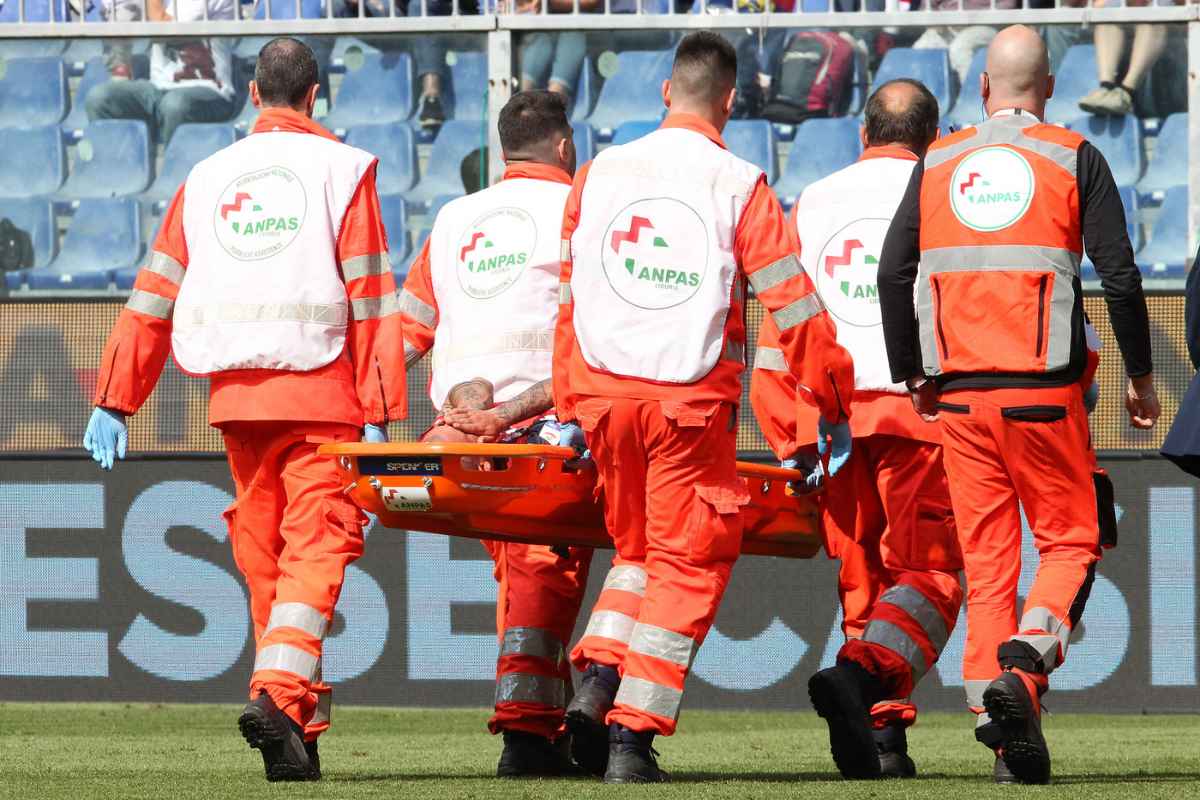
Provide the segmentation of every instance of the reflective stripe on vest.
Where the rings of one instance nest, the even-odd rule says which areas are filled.
[[[754,368],[785,373],[790,372],[786,359],[781,349],[763,346],[759,346],[756,351],[754,364]]]

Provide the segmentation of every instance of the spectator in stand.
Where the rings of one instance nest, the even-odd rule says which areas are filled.
[[[150,53],[150,80],[116,80],[97,86],[88,95],[85,103],[89,120],[110,119],[141,119],[147,122],[160,144],[168,142],[178,125],[189,122],[210,122],[227,120],[235,113],[232,67],[232,39],[215,37],[203,39],[170,39],[153,45]],[[235,0],[146,0],[147,20],[161,22],[235,19]],[[128,78],[117,70],[115,76]]]
[[[1079,107],[1088,113],[1110,115],[1124,115],[1134,112],[1134,94],[1166,49],[1169,30],[1168,25],[1143,23],[1133,26],[1133,37],[1129,44],[1128,65],[1123,76],[1118,74],[1128,39],[1126,26],[1115,24],[1101,24],[1094,27],[1094,42],[1099,86],[1079,101]],[[1127,6],[1149,6],[1149,0],[1124,0]],[[1108,4],[1105,0],[1093,0],[1094,7],[1103,7]]]
[[[436,132],[447,118],[443,102],[443,86],[446,79],[446,57],[455,37],[444,34],[419,36],[413,44],[412,51],[416,70],[421,86],[421,92],[418,104],[418,123],[426,130]],[[480,13],[480,0],[407,0],[407,16],[450,16],[456,13],[455,6],[459,15],[476,15]],[[470,42],[464,41],[463,49],[477,49],[478,41]],[[398,13],[403,0],[396,0]]]
[[[978,49],[988,46],[999,31],[996,27],[981,25],[973,25],[959,28],[931,26],[912,46],[917,49],[947,49],[951,67],[958,77],[960,84],[966,81],[973,56]],[[1021,0],[995,0],[993,6],[993,0],[929,0],[927,9],[935,11],[998,9],[1010,10],[1021,7]]]

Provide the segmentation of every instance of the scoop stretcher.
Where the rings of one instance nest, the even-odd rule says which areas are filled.
[[[346,494],[363,510],[375,515],[386,527],[474,538],[559,546],[614,547],[605,527],[594,466],[587,464],[575,469],[567,463],[577,457],[569,447],[515,444],[385,443],[340,443],[321,445],[320,454],[336,457],[347,478]],[[811,558],[821,546],[820,522],[815,496],[791,494],[786,483],[803,479],[799,471],[749,462],[737,462],[738,474],[746,483],[751,499],[742,512],[746,521],[741,553],[796,558]]]

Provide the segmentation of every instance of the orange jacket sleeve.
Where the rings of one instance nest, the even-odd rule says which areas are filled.
[[[395,281],[387,257],[388,247],[375,183],[376,163],[363,177],[344,216],[337,241],[337,256],[349,299],[351,312],[347,332],[347,350],[354,364],[356,390],[367,423],[378,424],[403,419],[407,411],[406,375],[403,361],[398,357],[403,349],[402,321]]]
[[[792,375],[809,392],[824,417],[832,422],[849,417],[854,382],[852,361],[849,353],[836,342],[836,331],[800,261],[798,237],[764,178],[760,179],[741,216],[734,242],[735,254],[757,297],[769,313],[779,333],[779,348]]]
[[[137,412],[152,393],[170,352],[173,307],[188,264],[188,253],[183,231],[184,188],[180,187],[167,210],[148,262],[138,273],[132,292],[105,345],[93,404],[129,415]]]
[[[791,458],[798,450],[797,425],[797,382],[784,360],[779,341],[779,334],[772,319],[769,315],[764,318],[759,330],[757,347],[751,379],[750,400],[756,419],[771,449],[780,460]]]
[[[438,307],[432,284],[430,265],[430,242],[428,238],[411,266],[400,295],[400,305],[404,326],[404,355],[406,365],[410,365],[418,360],[433,347],[436,328],[439,317]]]
[[[573,307],[570,301],[570,284],[572,272],[572,261],[570,242],[579,222],[582,192],[592,162],[588,162],[576,172],[572,188],[565,206],[561,233],[559,311],[556,324],[553,361],[552,386],[556,412],[560,420],[575,420],[572,393],[569,386],[569,366],[576,343],[573,322]]]

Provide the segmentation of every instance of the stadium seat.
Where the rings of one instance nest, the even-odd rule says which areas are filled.
[[[335,133],[343,134],[346,130],[357,126],[406,121],[413,112],[413,66],[411,57],[405,53],[368,52],[364,54],[362,63],[358,69],[348,69],[334,98],[331,113],[320,122]]]
[[[380,209],[388,239],[389,249],[388,255],[390,264],[394,267],[406,263],[409,255],[409,243],[407,206],[403,197],[397,194],[382,194],[380,198]]]
[[[402,264],[393,264],[393,273],[398,285],[402,285],[410,270],[413,263],[424,247],[430,233],[430,228],[427,227],[420,231],[408,258]]]
[[[660,124],[658,120],[634,120],[621,123],[612,134],[611,144],[616,145],[626,144],[650,133],[657,129]]]
[[[1188,114],[1184,112],[1170,115],[1163,124],[1156,139],[1154,153],[1141,180],[1137,183],[1137,191],[1143,201],[1161,201],[1171,187],[1187,184],[1188,144]]]
[[[66,158],[61,133],[57,125],[48,125],[31,130],[0,129],[0,152],[3,156],[0,160],[0,197],[28,197],[51,194],[57,191],[64,181],[66,170]]]
[[[254,20],[264,20],[320,19],[326,16],[325,0],[299,0],[299,14],[297,14],[297,0],[258,0],[254,6]]]
[[[1094,46],[1090,44],[1070,46],[1055,74],[1055,84],[1053,96],[1047,101],[1046,112],[1046,122],[1067,125],[1087,114],[1077,105],[1080,99],[1097,87],[1097,71]]]
[[[33,269],[43,268],[54,258],[56,239],[55,218],[52,202],[46,199],[0,199],[0,219],[7,218],[18,228],[30,234],[34,253]],[[6,285],[9,290],[17,290],[24,282],[29,270],[9,271],[4,274]]]
[[[246,134],[252,129],[257,119],[259,111],[253,104],[248,93],[243,104],[241,110],[230,122],[240,134]]]
[[[107,82],[110,78],[109,71],[102,56],[97,56],[88,60],[84,67],[82,75],[73,94],[71,102],[71,110],[61,125],[63,132],[69,135],[76,136],[80,135],[89,122],[85,104],[88,93],[97,86]]]
[[[488,73],[486,52],[452,51],[447,54],[447,61],[450,66],[450,77],[449,86],[444,89],[448,103],[446,110],[448,119],[465,120],[475,122],[482,120],[486,114],[487,75]]]
[[[975,52],[969,67],[967,78],[963,81],[953,106],[948,112],[943,110],[943,121],[959,129],[977,124],[982,120],[984,115],[980,90],[980,77],[986,66],[987,47],[982,47]]]
[[[572,126],[574,143],[576,151],[576,161],[578,167],[594,158],[597,151],[595,132],[587,122],[574,122]]]
[[[951,75],[947,51],[943,49],[927,49],[891,48],[884,56],[876,72],[873,84],[873,88],[896,78],[913,78],[922,81],[939,102],[939,108],[950,108]]]
[[[663,112],[661,93],[662,81],[669,78],[673,59],[672,51],[627,51],[617,54],[616,67],[612,75],[608,76],[601,89],[594,109],[588,120],[603,142],[612,138],[618,126],[629,120],[660,119]]]
[[[128,290],[132,289],[137,276],[154,245],[157,240],[165,215],[161,213],[156,213],[155,203],[141,203],[141,241],[145,243],[143,257],[132,265],[113,270],[113,279],[117,290]]]
[[[854,117],[809,119],[800,125],[782,174],[773,187],[783,204],[791,207],[806,186],[856,161],[862,151],[859,135],[859,121]]]
[[[270,41],[272,37],[266,36],[246,36],[239,39],[234,47],[234,56],[243,61],[252,63],[255,62],[262,47]]]
[[[357,67],[357,59],[367,53],[379,53],[379,49],[355,37],[349,36],[338,36],[332,48],[330,58],[330,70],[334,72],[345,72],[348,68],[348,64],[353,63]]]
[[[5,69],[0,80],[0,127],[30,128],[59,123],[65,115],[68,105],[68,86],[65,67],[61,59],[56,57],[16,58],[5,61]]]
[[[413,131],[405,122],[378,125],[360,125],[350,130],[346,137],[346,143],[375,155],[380,161],[377,176],[377,189],[380,194],[406,193],[414,186],[418,172],[417,149]],[[457,161],[454,167],[457,172]]]
[[[142,193],[150,183],[152,171],[148,128],[141,120],[119,120],[111,119],[94,121],[85,129],[76,154],[71,173],[59,193],[65,199],[119,197]]]
[[[450,194],[440,195],[431,201],[426,212],[426,222],[427,226],[431,227],[441,209],[450,202],[464,195],[461,192],[457,194]]]
[[[95,38],[75,38],[70,40],[66,48],[61,54],[61,58],[67,66],[69,74],[78,75],[83,73],[87,65],[92,59],[103,56],[104,50],[103,40]]]
[[[450,120],[443,125],[438,133],[428,160],[426,170],[420,181],[414,189],[405,195],[409,203],[425,207],[439,195],[461,193],[463,189],[461,174],[461,162],[466,155],[486,142],[483,123],[463,120]]]
[[[1119,195],[1124,208],[1127,232],[1133,249],[1136,253],[1142,245],[1141,226],[1139,222],[1139,197],[1135,187],[1118,187]],[[1093,280],[1098,280],[1098,276],[1090,259],[1085,252],[1081,264],[1082,279],[1086,281]]]
[[[575,121],[585,121],[591,112],[596,100],[598,80],[592,58],[588,56],[584,61],[580,69],[575,88],[571,101],[570,118]]]
[[[24,0],[23,17],[24,22],[63,22],[68,20],[65,0]],[[0,7],[0,24],[9,23],[17,23],[22,17],[22,12],[19,0],[6,0]],[[59,54],[65,46],[65,42],[59,40]]]
[[[1136,260],[1145,277],[1152,278],[1183,278],[1194,254],[1188,250],[1188,186],[1179,186],[1168,189],[1160,213],[1155,223],[1148,243],[1137,253]]]
[[[1127,115],[1122,117],[1112,116],[1086,115],[1072,122],[1068,127],[1085,136],[1103,155],[1110,167],[1115,181],[1118,187],[1135,185],[1141,176],[1143,168],[1140,122],[1134,115]]]
[[[138,201],[127,198],[94,198],[83,200],[78,206],[63,239],[61,251],[48,267],[30,272],[27,278],[30,289],[106,289],[110,283],[112,270],[135,267],[142,252],[140,210]]]
[[[728,123],[723,132],[723,138],[731,153],[762,168],[765,173],[768,184],[774,183],[778,176],[775,133],[771,124],[764,120],[735,120]]]
[[[154,182],[142,196],[145,201],[169,201],[186,179],[192,168],[200,161],[235,142],[236,134],[233,126],[227,123],[188,123],[179,126],[165,149],[162,166]]]

